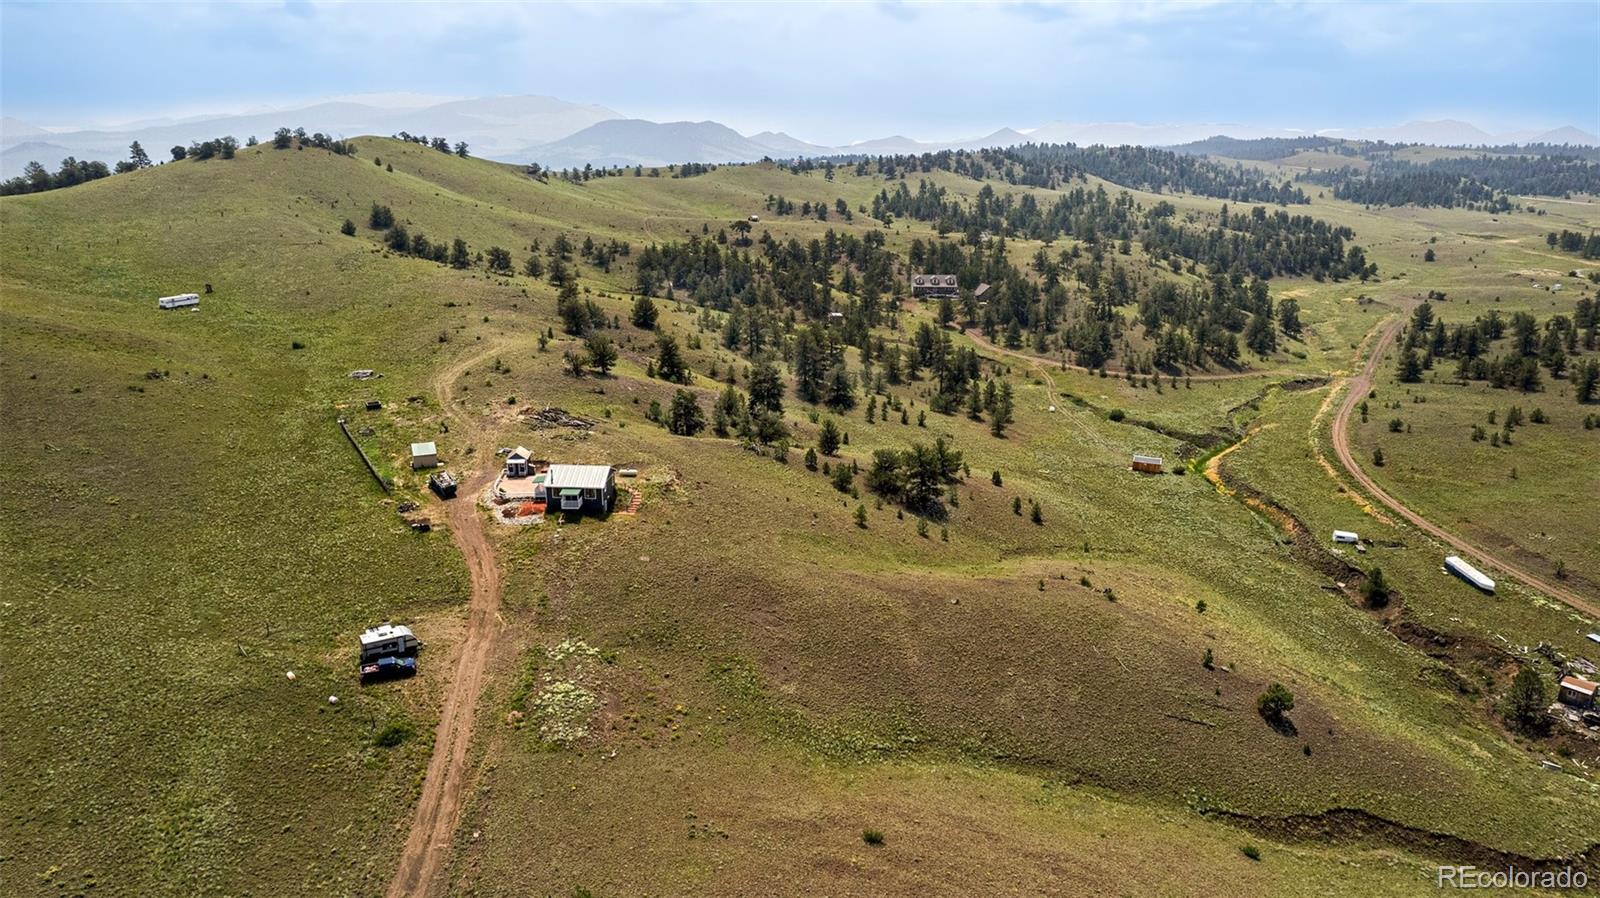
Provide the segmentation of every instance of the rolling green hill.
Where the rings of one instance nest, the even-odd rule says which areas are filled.
[[[484,525],[506,581],[446,885],[458,894],[960,894],[1057,890],[1065,894],[1424,894],[1439,863],[1595,862],[1595,750],[1569,741],[1559,774],[1539,767],[1560,745],[1511,735],[1493,707],[1518,665],[1543,663],[1526,645],[1579,654],[1595,621],[1511,583],[1491,600],[1437,573],[1438,547],[1365,511],[1319,462],[1332,394],[1363,361],[1364,337],[1433,289],[1439,316],[1457,324],[1490,307],[1548,317],[1595,293],[1584,279],[1553,295],[1515,272],[1584,268],[1545,249],[1545,230],[1595,225],[1593,206],[1549,203],[1546,216],[1360,207],[1315,196],[1302,213],[1351,227],[1380,272],[1372,282],[1273,277],[1271,297],[1300,303],[1305,335],[1230,372],[1214,367],[1117,377],[952,332],[953,346],[978,350],[981,376],[1014,391],[1014,421],[996,438],[989,417],[937,413],[931,373],[833,410],[798,400],[783,353],[785,442],[673,435],[650,419],[681,387],[655,378],[656,335],[630,324],[638,258],[649,244],[704,240],[749,217],[781,247],[880,233],[902,284],[913,241],[959,243],[924,221],[880,222],[859,211],[893,183],[877,173],[727,166],[689,177],[632,172],[576,183],[387,139],[360,138],[357,155],[247,147],[234,159],[170,164],[64,190],[0,200],[0,448],[11,462],[10,497],[0,508],[4,568],[0,890],[13,895],[371,895],[385,888],[407,836],[473,587],[446,527],[414,534],[395,509],[403,501],[445,518],[405,459],[409,442],[434,439],[451,470],[490,471],[495,447],[525,444],[536,457],[639,468],[640,513],[564,524]],[[1599,437],[1562,379],[1532,398],[1438,379],[1414,386],[1413,433],[1387,438],[1383,410],[1356,436],[1395,455],[1382,481],[1443,523],[1537,564],[1565,560],[1575,590],[1600,597],[1587,532],[1560,498],[1593,494],[1592,472],[1563,472],[1562,458],[1594,457]],[[520,267],[562,238],[629,244],[608,270],[575,255],[577,297],[599,307],[621,358],[610,376],[570,376],[558,287]],[[1427,473],[1423,456],[1489,469],[1458,431],[1483,410],[1515,403],[1550,411],[1554,424],[1521,429],[1512,460],[1532,490],[1497,482],[1464,498]],[[730,376],[748,393],[751,361],[720,341],[727,314],[662,291],[654,300],[694,373],[686,388],[709,413]],[[919,514],[867,489],[875,452],[943,439],[964,458],[937,514]],[[418,679],[362,689],[354,681],[355,634],[380,619],[408,622],[427,643]],[[366,219],[379,203],[413,236],[468,243],[464,269],[391,252]],[[1106,254],[1147,281],[1203,290],[1208,272],[1167,265],[1135,246]],[[894,295],[899,314],[871,334],[908,350],[939,308]],[[829,417],[849,438],[819,465],[861,467],[844,492],[803,460]],[[1051,202],[1066,191],[914,171],[968,203],[985,187]],[[1166,200],[1195,228],[1223,204],[1201,196],[1131,193],[1141,209]],[[1386,541],[1372,558],[1335,555],[1320,546],[1335,525]],[[1362,605],[1356,582],[1381,563],[1398,597],[1385,612]],[[592,431],[533,427],[521,413],[551,405],[594,420]],[[1255,704],[1272,682],[1293,690],[1289,725],[1269,726]],[[775,196],[852,209],[850,221],[771,213]],[[1096,240],[1006,240],[1016,265]],[[335,424],[342,413],[394,492],[378,489]],[[1147,478],[1127,470],[1131,452],[1163,454],[1171,474]],[[204,289],[199,311],[158,312],[155,296]],[[1217,466],[1225,489],[1203,476],[1204,457],[1249,436]],[[517,273],[492,273],[476,256],[506,248]],[[822,295],[843,308],[851,299],[834,280]],[[807,324],[790,308],[780,340]],[[860,374],[861,348],[841,355]]]

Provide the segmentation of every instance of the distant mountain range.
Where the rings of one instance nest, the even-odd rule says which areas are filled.
[[[300,127],[341,137],[394,134],[403,131],[467,142],[476,155],[512,160],[529,144],[551,142],[600,122],[622,118],[618,112],[601,106],[576,104],[545,96],[510,96],[434,102],[418,106],[368,104],[356,101],[335,101],[278,110],[141,122],[103,130],[48,131],[10,117],[0,119],[0,176],[13,177],[32,158],[54,169],[65,156],[109,162],[127,158],[129,144],[137,139],[153,159],[169,158],[170,147],[230,134],[242,142],[251,135],[266,141],[278,127]]]
[[[0,118],[0,177],[14,176],[32,159],[53,169],[67,156],[110,163],[126,157],[129,144],[137,139],[154,159],[166,158],[172,146],[229,134],[241,140],[253,135],[265,141],[277,127],[302,127],[340,137],[407,132],[467,142],[475,155],[511,162],[536,162],[548,167],[660,165],[685,162],[738,162],[847,154],[880,155],[1044,143],[1173,146],[1222,135],[1238,138],[1325,136],[1455,146],[1540,143],[1600,146],[1600,138],[1575,127],[1493,134],[1461,120],[1413,121],[1398,126],[1297,131],[1227,123],[1052,122],[1026,131],[1004,128],[983,136],[929,141],[899,135],[834,146],[811,143],[782,132],[765,131],[746,136],[718,122],[658,122],[626,117],[607,107],[572,103],[546,96],[512,96],[440,101],[431,97],[344,98],[298,107],[233,114],[144,121],[100,130],[48,130],[11,117]]]

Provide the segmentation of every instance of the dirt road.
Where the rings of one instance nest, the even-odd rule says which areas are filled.
[[[1349,421],[1351,413],[1369,393],[1385,354],[1392,345],[1407,319],[1403,311],[1384,326],[1363,369],[1352,381],[1332,425],[1332,440],[1335,453],[1341,465],[1373,497],[1416,527],[1453,548],[1472,560],[1500,570],[1592,617],[1600,618],[1600,606],[1570,590],[1536,576],[1503,558],[1472,545],[1423,518],[1382,489],[1358,464],[1352,451]]]
[[[494,477],[493,454],[485,454],[486,445],[477,445],[478,458],[488,460],[489,466],[462,480],[456,499],[443,503],[453,538],[464,557],[472,580],[466,635],[458,651],[455,670],[445,697],[431,757],[412,826],[386,894],[390,898],[427,895],[439,890],[467,787],[467,762],[484,675],[499,628],[497,618],[501,595],[500,572],[478,508],[477,497]],[[477,426],[450,403],[450,388],[467,369],[494,354],[497,348],[461,362],[437,376],[433,385],[442,408],[451,420],[453,440],[464,449],[480,437]]]

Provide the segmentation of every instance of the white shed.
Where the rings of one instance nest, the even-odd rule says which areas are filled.
[[[504,469],[506,477],[519,478],[527,477],[531,473],[529,468],[531,453],[526,447],[518,446],[506,455]]]
[[[438,463],[437,448],[434,441],[418,442],[411,444],[411,466],[414,470],[435,467]]]

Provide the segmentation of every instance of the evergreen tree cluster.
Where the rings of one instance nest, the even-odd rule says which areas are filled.
[[[1551,248],[1580,255],[1583,259],[1600,259],[1600,235],[1593,231],[1586,236],[1579,232],[1564,229],[1558,233],[1554,232],[1547,233],[1546,242]]]
[[[1579,357],[1600,348],[1600,303],[1585,297],[1575,302],[1573,316],[1557,314],[1540,323],[1531,313],[1516,312],[1507,320],[1497,310],[1476,317],[1471,323],[1449,326],[1435,318],[1430,302],[1416,307],[1401,347],[1397,373],[1402,381],[1415,382],[1440,359],[1456,359],[1455,378],[1488,382],[1491,387],[1529,392],[1540,390],[1543,377],[1572,377],[1581,401],[1590,401],[1584,394],[1585,377],[1597,360]]]
[[[413,135],[405,131],[401,131],[392,136],[397,139],[429,147],[446,154],[453,154],[466,159],[469,155],[469,148],[467,143],[459,141],[453,144],[446,138],[439,136],[430,138],[423,135]]]
[[[326,150],[338,155],[356,155],[356,150],[354,144],[319,132],[308,134],[304,128],[290,129],[286,127],[279,127],[274,133],[272,144],[274,149],[303,149],[307,147]]]
[[[1524,148],[1513,154],[1474,154],[1420,162],[1393,158],[1393,153],[1371,153],[1372,165],[1364,172],[1349,166],[1301,175],[1302,181],[1333,187],[1336,198],[1371,205],[1404,205],[1462,207],[1493,212],[1507,212],[1521,207],[1511,201],[1510,195],[1570,197],[1574,194],[1600,194],[1600,161],[1560,151],[1530,156]]]

